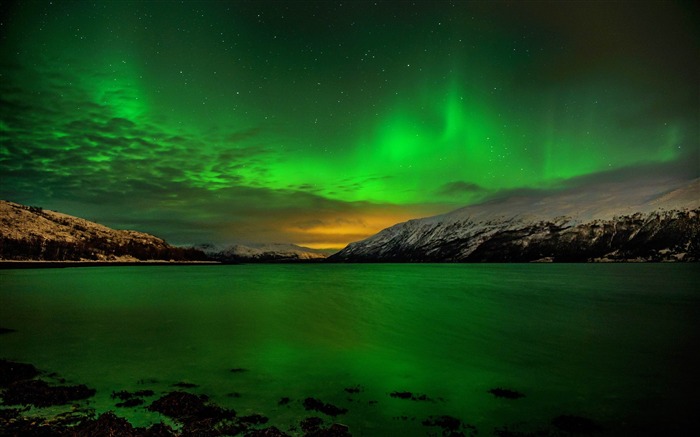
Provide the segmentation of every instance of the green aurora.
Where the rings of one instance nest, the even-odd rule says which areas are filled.
[[[318,247],[339,247],[401,220],[444,212],[515,189],[554,189],[579,178],[637,167],[681,165],[687,177],[698,177],[700,140],[700,32],[697,7],[685,2],[642,3],[266,1],[244,2],[52,2],[3,2],[0,92],[0,198],[62,211],[113,226],[140,229],[180,244],[245,241],[282,241]]]

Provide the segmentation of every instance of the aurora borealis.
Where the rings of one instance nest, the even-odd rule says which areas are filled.
[[[112,226],[150,232],[177,244],[251,242],[288,242],[315,247],[340,247],[399,221],[447,211],[513,190],[556,189],[566,183],[635,168],[672,168],[684,178],[700,174],[700,30],[697,7],[688,2],[363,2],[359,1],[141,2],[16,2],[3,2],[0,78],[0,198],[61,211]]]

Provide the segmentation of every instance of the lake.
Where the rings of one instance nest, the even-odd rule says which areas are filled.
[[[0,326],[18,331],[0,336],[0,358],[30,363],[47,372],[56,372],[70,383],[84,383],[98,391],[89,404],[99,412],[110,410],[139,426],[159,422],[163,417],[142,407],[118,408],[110,395],[115,390],[155,390],[156,396],[146,399],[146,406],[180,382],[196,384],[189,392],[206,394],[218,405],[235,409],[240,414],[263,413],[278,428],[298,435],[299,420],[312,416],[348,425],[353,435],[438,435],[441,429],[421,424],[430,416],[451,415],[479,429],[479,435],[492,435],[496,427],[525,432],[552,429],[552,419],[565,414],[589,418],[601,427],[597,435],[684,434],[692,427],[700,380],[700,271],[697,264],[307,264],[271,265],[102,267],[89,268],[0,270]],[[302,401],[309,396],[349,410],[334,418],[303,409]],[[497,387],[524,393],[520,399],[500,398],[488,392]],[[55,414],[70,409],[66,406],[32,411],[25,414]],[[396,392],[412,392],[414,400],[390,396]]]

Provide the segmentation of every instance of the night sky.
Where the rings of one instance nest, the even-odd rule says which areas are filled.
[[[632,169],[671,169],[682,177],[697,177],[700,172],[700,18],[693,2],[362,2],[358,1],[144,2],[2,2],[0,92],[0,198],[56,210],[113,226],[150,232],[174,243],[288,242],[315,247],[340,247],[402,220],[440,213],[517,190],[550,190]]]

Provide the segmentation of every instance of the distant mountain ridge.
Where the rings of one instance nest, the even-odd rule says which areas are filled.
[[[526,194],[463,208],[443,215],[413,220],[392,226],[364,240],[352,243],[328,260],[344,262],[522,262],[545,261],[576,262],[609,261],[700,261],[700,180],[696,179],[689,183],[666,191],[652,185],[644,187],[622,184],[607,190],[572,190],[562,193],[554,193],[537,198]]]
[[[248,244],[235,244],[222,249],[207,245],[199,246],[213,259],[223,262],[298,262],[321,261],[327,258],[329,252],[322,250],[309,248],[292,244],[276,243],[261,244],[255,243]]]
[[[209,259],[203,252],[195,249],[174,247],[157,237],[146,233],[128,230],[117,230],[80,218],[36,207],[26,206],[12,202],[0,200],[0,260],[78,261],[144,261],[148,260],[179,261],[200,261]]]

